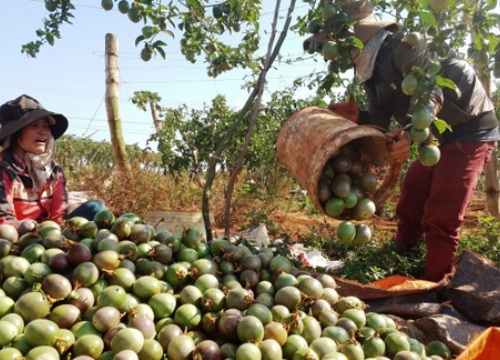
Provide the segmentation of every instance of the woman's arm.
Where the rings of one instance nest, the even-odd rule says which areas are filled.
[[[50,211],[49,219],[59,223],[63,222],[66,215],[67,207],[67,203],[66,180],[63,171],[58,165],[53,172],[56,177],[56,186],[54,187]]]
[[[8,223],[13,225],[17,227],[19,223],[16,217],[15,210],[13,205],[12,186],[12,180],[7,170],[3,168],[0,171],[2,178],[0,185],[0,224],[4,223]]]

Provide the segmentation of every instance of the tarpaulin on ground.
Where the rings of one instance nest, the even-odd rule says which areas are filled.
[[[491,324],[496,326],[500,326],[500,270],[496,268],[494,263],[488,259],[478,254],[468,251],[464,251],[460,258],[455,272],[443,292],[443,296],[450,300],[454,307],[464,314],[474,322]]]
[[[454,268],[453,272],[440,282],[436,283],[399,276],[392,276],[367,284],[336,277],[339,294],[343,296],[356,296],[366,303],[367,311],[388,314],[398,318],[401,326],[411,331],[413,337],[425,343],[432,339],[437,339],[446,343],[454,355],[461,360],[479,360],[500,358],[500,298],[500,270],[490,261],[479,254],[466,250],[463,251]]]

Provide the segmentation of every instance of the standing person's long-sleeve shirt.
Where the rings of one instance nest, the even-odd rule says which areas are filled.
[[[448,78],[454,82],[458,90],[447,89],[439,89],[434,91],[431,97],[431,104],[437,117],[447,122],[451,127],[452,131],[447,131],[442,135],[440,140],[460,139],[470,141],[498,141],[497,122],[494,112],[494,107],[475,73],[474,68],[463,59],[456,56],[452,56],[441,61],[442,71],[442,76]],[[366,112],[361,112],[359,124],[369,123],[388,128],[392,116],[403,126],[409,124],[410,120],[408,114],[412,104],[412,98],[404,94],[401,88],[402,79],[411,71],[413,66],[418,66],[421,62],[422,58],[431,56],[426,43],[423,39],[418,45],[410,46],[403,39],[404,33],[388,34],[378,51],[373,69],[372,76],[363,83],[368,99],[368,107]],[[488,130],[495,130],[494,138]]]

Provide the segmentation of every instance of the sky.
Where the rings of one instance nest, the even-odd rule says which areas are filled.
[[[21,53],[21,45],[38,39],[35,32],[42,27],[42,19],[47,16],[43,0],[2,0],[2,10],[0,14],[1,53],[0,60],[0,104],[24,94],[30,95],[38,100],[49,110],[63,114],[70,120],[67,133],[79,137],[87,137],[97,141],[110,140],[104,101],[105,93],[105,35],[110,32],[119,38],[120,107],[125,143],[145,147],[148,137],[155,131],[150,114],[139,109],[129,101],[136,90],[157,92],[162,98],[161,106],[176,108],[184,103],[191,108],[201,108],[219,94],[226,96],[229,105],[238,110],[248,97],[248,91],[241,89],[247,74],[242,71],[231,71],[214,79],[208,76],[201,57],[195,64],[189,63],[180,52],[177,44],[179,39],[162,38],[168,43],[166,60],[160,57],[145,62],[140,59],[140,48],[135,47],[135,38],[140,34],[143,23],[134,24],[124,15],[118,12],[116,4],[113,10],[106,12],[100,7],[100,0],[74,0],[75,7],[73,23],[60,26],[61,39],[57,39],[54,46],[44,45],[35,59]],[[275,62],[275,68],[268,73],[268,93],[290,86],[295,78],[313,72],[326,70],[325,62],[317,55],[291,65]],[[303,38],[290,31],[281,53],[284,57],[295,58],[304,55],[302,48]],[[264,0],[261,28],[270,31],[276,0]],[[281,18],[278,28],[282,26],[289,1],[281,0]],[[307,9],[304,3],[298,0],[296,6],[298,13]],[[262,54],[267,46],[268,38],[264,38]],[[303,96],[310,94],[304,89]]]

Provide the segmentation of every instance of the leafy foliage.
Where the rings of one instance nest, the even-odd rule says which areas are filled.
[[[188,170],[195,174],[202,172],[206,169],[209,160],[229,127],[233,125],[238,113],[236,109],[229,108],[225,96],[220,95],[213,99],[210,106],[206,104],[200,109],[191,109],[184,105],[174,108],[165,108],[161,106],[161,98],[158,94],[141,91],[136,93],[132,100],[140,109],[146,110],[148,105],[154,109],[153,119],[157,132],[150,137],[149,142],[157,141],[163,168],[167,171],[179,171]],[[266,164],[272,164],[275,160],[275,153],[274,149],[277,135],[283,121],[296,111],[302,107],[316,105],[325,107],[325,103],[317,97],[297,100],[293,89],[285,89],[271,94],[270,100],[262,110],[257,119],[256,127],[246,159],[246,167],[250,169],[261,167]],[[220,167],[224,170],[230,169],[234,163],[244,140],[249,117],[248,113],[241,126],[237,128],[231,142],[223,152],[218,162]]]
[[[227,0],[223,2],[210,2],[206,0],[199,0],[160,2],[154,2],[150,0],[120,0],[119,9],[124,15],[127,21],[144,24],[135,40],[136,46],[142,45],[140,52],[141,57],[144,61],[148,61],[154,56],[166,57],[165,49],[177,33],[181,35],[180,42],[181,50],[187,61],[194,63],[198,58],[203,56],[206,64],[208,75],[214,77],[228,70],[239,67],[259,68],[259,64],[253,60],[253,56],[259,47],[259,22],[261,6],[261,0]],[[60,28],[64,23],[71,23],[76,6],[69,0],[45,0],[46,9],[49,13],[48,17],[43,19],[44,28],[36,31],[38,39],[22,46],[22,52],[31,57],[36,57],[44,44],[54,45],[56,39],[61,37]],[[233,44],[227,41],[227,34],[233,35]],[[114,6],[110,2],[103,10],[109,10],[108,5]],[[234,35],[240,33],[239,40],[235,39]]]
[[[407,250],[396,247],[392,242],[373,242],[358,249],[346,249],[341,253],[345,266],[336,272],[337,275],[348,279],[355,279],[362,283],[367,283],[381,279],[391,275],[399,275],[416,278],[420,278],[423,276],[425,248],[421,247]]]
[[[496,264],[500,264],[500,222],[492,216],[478,219],[478,226],[475,233],[470,233],[466,234],[465,240],[461,242],[459,252],[466,248],[481,254],[490,259]]]
[[[36,34],[39,39],[23,45],[21,51],[32,57],[36,57],[36,55],[44,44],[54,45],[55,39],[59,39],[61,36],[59,28],[62,24],[66,23],[71,24],[72,17],[74,17],[72,11],[76,9],[71,0],[60,1],[54,0],[45,0],[45,8],[49,13],[48,17],[43,19],[43,29],[37,29]]]
[[[99,173],[106,173],[115,170],[115,162],[111,145],[109,142],[103,141],[98,142],[87,138],[78,138],[73,135],[63,135],[57,142],[57,148],[56,159],[63,167],[66,173],[94,172]],[[156,155],[141,149],[136,145],[129,145],[125,148],[132,160],[141,162],[143,166],[153,170],[157,165]]]

